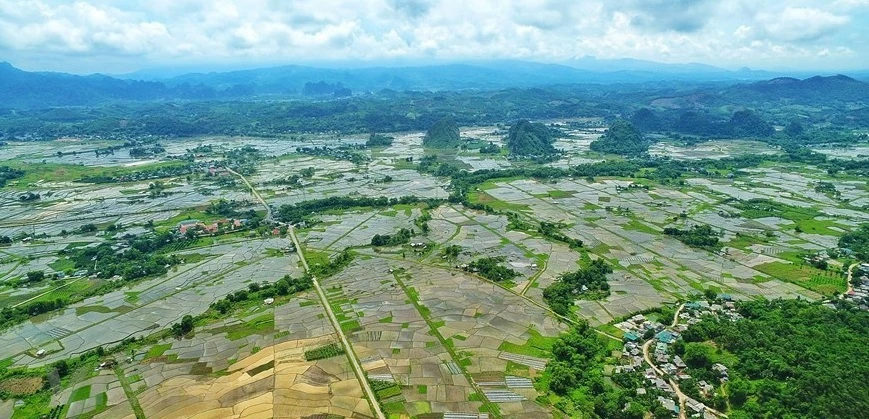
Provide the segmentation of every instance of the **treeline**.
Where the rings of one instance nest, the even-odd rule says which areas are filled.
[[[31,317],[46,313],[66,307],[69,302],[68,300],[58,298],[53,300],[38,300],[23,304],[16,307],[4,307],[0,312],[0,330],[3,330],[11,326],[25,321]]]
[[[559,231],[566,226],[561,223],[553,223],[544,221],[540,221],[537,232],[547,238],[567,244],[572,249],[578,249],[584,246],[582,240],[567,236]]]
[[[247,289],[238,290],[215,302],[210,307],[218,313],[222,315],[232,312],[243,303],[249,301],[261,301],[268,298],[291,295],[311,289],[313,286],[312,278],[308,275],[298,278],[294,278],[286,274],[284,277],[272,283],[265,282],[261,283],[254,282],[249,284]]]
[[[486,181],[501,178],[520,177],[547,180],[576,177],[591,179],[598,176],[635,177],[648,179],[663,183],[677,182],[688,176],[697,177],[722,178],[729,175],[738,176],[741,169],[757,167],[766,162],[815,164],[832,174],[843,172],[853,175],[869,176],[869,160],[848,160],[829,158],[825,155],[803,147],[789,147],[783,149],[784,153],[779,155],[760,155],[756,154],[718,159],[703,159],[690,161],[648,157],[625,160],[609,160],[601,162],[582,164],[565,169],[541,166],[527,168],[487,169],[470,172],[438,160],[433,156],[428,156],[422,159],[416,169],[421,172],[450,178],[450,202],[462,202],[474,208],[474,203],[467,202],[467,193]],[[478,205],[476,209],[485,209]]]
[[[602,337],[596,332],[583,321],[564,334],[553,344],[552,351],[553,358],[547,365],[541,380],[542,387],[560,396],[560,401],[554,405],[569,417],[620,419],[644,419],[650,411],[655,418],[672,418],[672,413],[663,408],[653,395],[637,396],[635,391],[636,387],[616,387],[606,381],[603,369],[606,358],[610,352]]]
[[[0,108],[0,138],[21,138],[50,140],[71,135],[103,135],[126,136],[149,135],[174,136],[224,135],[272,137],[291,133],[328,132],[354,133],[424,131],[449,115],[459,126],[488,125],[514,120],[517,114],[532,120],[569,117],[610,115],[617,110],[616,106],[593,102],[572,100],[579,90],[562,88],[545,91],[538,89],[494,91],[426,92],[405,92],[383,91],[376,95],[365,95],[334,100],[254,101],[220,101],[207,97],[194,101],[184,101],[170,104],[158,102],[112,104],[86,109],[64,108],[64,118],[53,117],[59,110],[51,109],[5,111]],[[562,103],[552,104],[562,98]]]
[[[761,417],[826,418],[862,418],[869,409],[869,397],[866,392],[866,384],[869,380],[869,364],[861,361],[869,358],[869,311],[841,309],[833,310],[821,305],[800,300],[742,301],[737,310],[745,319],[734,322],[707,317],[684,332],[681,337],[687,342],[714,342],[720,351],[726,351],[738,358],[738,362],[728,366],[730,381],[727,385],[727,394],[732,411],[729,416],[734,419]],[[709,360],[697,359],[695,364],[710,364]]]
[[[543,297],[553,311],[562,316],[571,316],[574,301],[578,299],[596,299],[603,298],[609,295],[610,286],[607,281],[607,274],[612,273],[612,267],[602,259],[594,259],[588,266],[575,271],[563,274],[554,282],[545,288],[543,292]]]
[[[305,222],[310,225],[317,222],[316,215],[326,211],[339,210],[346,210],[358,208],[384,208],[396,205],[407,204],[425,203],[430,207],[437,207],[443,201],[435,199],[425,199],[413,196],[404,196],[399,198],[379,197],[368,197],[356,198],[344,196],[335,196],[326,198],[304,201],[294,204],[283,205],[277,210],[278,220],[294,224]]]
[[[370,241],[370,245],[379,247],[396,246],[408,243],[410,239],[413,235],[413,231],[411,229],[401,228],[396,234],[375,234]]]
[[[329,259],[327,263],[323,264],[315,264],[310,267],[310,272],[318,277],[323,278],[329,277],[341,271],[351,263],[355,256],[353,252],[348,249],[345,249],[336,256],[335,258]]]
[[[841,249],[849,249],[861,262],[869,262],[869,224],[862,224],[859,228],[851,232],[843,234],[838,241],[838,247]]]
[[[719,242],[720,233],[715,231],[709,225],[694,225],[687,229],[680,229],[673,227],[667,227],[663,229],[664,234],[669,235],[690,246],[710,250],[716,250],[720,247]]]
[[[131,281],[145,277],[162,275],[168,272],[168,268],[180,262],[177,256],[164,254],[169,250],[174,250],[178,248],[177,244],[190,241],[167,231],[148,237],[139,237],[113,242],[105,242],[93,247],[84,247],[76,248],[68,252],[68,257],[74,264],[76,269],[85,270],[90,274],[94,274],[101,278],[111,278],[117,274],[121,277],[123,281]]]
[[[174,164],[148,169],[144,169],[120,173],[113,173],[109,172],[91,175],[86,175],[74,181],[85,183],[106,184],[124,182],[130,182],[184,176],[202,171],[204,168],[197,164]]]
[[[694,110],[684,111],[678,114],[662,111],[653,111],[647,108],[641,108],[632,115],[630,119],[631,123],[639,129],[645,132],[673,132],[704,137],[721,138],[744,137],[764,138],[772,136],[775,132],[771,124],[752,111],[748,110],[737,111],[731,115],[729,119],[722,119],[710,114]]]
[[[845,127],[869,126],[869,119],[844,115],[834,112],[823,115],[826,119],[814,120],[796,120],[788,113],[775,114],[775,110],[766,110],[774,112],[772,116],[785,128],[777,132],[769,122],[752,110],[742,110],[734,112],[729,118],[697,110],[680,111],[670,110],[651,110],[647,108],[642,108],[633,113],[629,120],[640,131],[646,133],[668,133],[671,137],[690,145],[709,139],[738,138],[748,138],[760,140],[778,146],[801,146],[817,144],[834,144],[847,145],[866,140],[866,134],[858,134]],[[812,128],[813,122],[824,128]],[[828,119],[833,115],[837,115],[832,120]]]
[[[465,269],[467,271],[477,273],[481,276],[492,281],[499,282],[508,281],[519,275],[516,271],[501,265],[505,260],[503,256],[497,257],[486,257],[478,259],[469,263]]]
[[[24,176],[25,172],[22,170],[13,168],[6,166],[0,166],[0,187],[5,186],[8,181],[20,178]]]

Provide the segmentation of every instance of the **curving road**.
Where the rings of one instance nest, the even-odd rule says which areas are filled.
[[[680,408],[679,417],[681,419],[687,418],[686,405],[687,396],[682,392],[675,380],[671,378],[669,381],[670,386],[672,387],[678,399]],[[655,365],[652,361],[649,352],[649,348],[654,339],[653,337],[645,342],[642,347],[644,361],[654,370],[656,374],[663,376],[664,372]],[[675,327],[678,323],[678,317],[685,305],[683,302],[677,309],[675,313],[670,328]],[[706,410],[718,416],[726,418],[729,416],[708,406],[704,405]]]

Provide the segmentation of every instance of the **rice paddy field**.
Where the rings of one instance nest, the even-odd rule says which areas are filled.
[[[816,167],[762,166],[735,178],[688,177],[682,184],[661,184],[620,177],[569,178],[547,181],[513,177],[489,180],[470,191],[469,203],[489,206],[487,212],[449,201],[449,179],[419,173],[409,157],[422,158],[421,133],[396,133],[392,146],[362,151],[368,159],[359,162],[292,152],[297,146],[340,141],[324,135],[300,139],[224,138],[179,139],[166,145],[168,155],[206,144],[225,151],[246,144],[263,152],[254,172],[244,177],[271,208],[331,197],[415,197],[445,200],[435,206],[413,204],[342,209],[317,214],[317,222],[294,230],[308,266],[322,269],[346,249],[354,255],[346,265],[317,280],[321,288],[247,302],[224,316],[198,317],[193,332],[179,338],[166,331],[185,316],[200,316],[225,297],[264,282],[305,277],[306,267],[290,235],[265,228],[206,235],[164,249],[165,255],[185,260],[168,267],[166,272],[113,287],[118,278],[86,274],[69,258],[70,252],[122,237],[177,231],[179,224],[191,220],[209,224],[224,217],[207,211],[218,199],[245,202],[240,211],[267,212],[238,177],[228,173],[225,182],[200,174],[163,177],[167,194],[149,194],[151,180],[100,184],[73,181],[91,171],[116,174],[172,166],[172,161],[139,161],[126,155],[101,161],[88,155],[57,157],[51,143],[16,145],[4,158],[13,164],[39,167],[0,192],[0,236],[29,237],[0,247],[0,307],[64,300],[64,308],[35,316],[0,329],[0,367],[44,369],[98,348],[110,348],[131,337],[144,339],[50,383],[51,393],[38,391],[42,380],[0,379],[0,390],[12,389],[25,403],[0,404],[0,413],[21,418],[41,414],[80,418],[272,418],[369,418],[382,414],[389,418],[542,418],[555,416],[542,390],[533,385],[551,359],[553,343],[570,322],[552,312],[542,292],[562,275],[600,258],[615,269],[606,277],[611,291],[599,298],[577,300],[573,314],[618,341],[612,321],[711,289],[741,299],[803,298],[817,301],[847,290],[841,262],[820,270],[806,260],[837,246],[838,237],[869,221],[863,206],[869,201],[865,180],[835,179]],[[759,147],[749,141],[720,141],[690,148],[663,144],[651,151],[677,159],[733,156]],[[498,155],[481,155],[474,150],[458,150],[441,156],[470,171],[522,165]],[[665,233],[664,229],[711,225],[720,236],[720,247],[712,250],[690,246]],[[586,145],[600,133],[577,133],[576,141],[560,140],[567,154],[553,166],[596,160]],[[466,267],[488,257],[514,274],[500,283]],[[581,248],[544,235],[535,228],[517,228],[517,221],[555,224],[566,238],[581,240]],[[372,236],[397,234],[402,228],[415,230],[407,243],[372,247]],[[494,127],[463,128],[463,134],[487,141]],[[836,198],[814,190],[819,181],[836,181]],[[38,192],[42,198],[33,204],[17,199],[23,189]],[[31,271],[43,271],[58,278],[27,282]],[[359,144],[365,138],[349,136],[340,143]],[[283,181],[295,174],[302,180],[290,186]],[[64,142],[67,153],[85,145]],[[759,208],[746,202],[774,202]]]

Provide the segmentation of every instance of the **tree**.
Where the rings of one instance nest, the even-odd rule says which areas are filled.
[[[300,175],[304,178],[310,178],[314,176],[316,169],[313,167],[308,167],[306,168],[305,168],[300,171]]]
[[[549,370],[550,374],[549,389],[558,394],[565,394],[576,385],[577,379],[576,374],[572,368],[565,362],[553,362]]]
[[[802,124],[801,125],[797,120],[792,121],[785,127],[784,132],[788,137],[795,138],[800,136],[804,134],[805,130]]]
[[[700,343],[693,343],[686,346],[683,358],[685,363],[691,367],[700,368],[705,368],[711,366],[710,355],[711,350],[707,345]]]
[[[194,327],[194,318],[190,315],[186,315],[182,317],[181,322],[172,324],[171,329],[174,335],[179,338],[187,335],[193,331]]]
[[[231,304],[228,300],[224,299],[222,299],[214,303],[213,307],[221,314],[226,314],[231,308]]]
[[[727,390],[730,403],[736,406],[742,406],[749,396],[753,391],[751,383],[748,381],[737,378],[735,378],[727,384]]]
[[[45,275],[43,271],[29,271],[26,275],[28,284],[29,283],[38,282],[44,279]]]
[[[60,378],[62,378],[69,374],[69,366],[66,360],[61,359],[53,364],[53,368],[57,373]]]
[[[703,291],[704,296],[707,300],[712,301],[716,300],[717,296],[717,294],[714,289],[708,288]]]
[[[713,404],[716,410],[723,411],[727,410],[727,397],[721,393],[716,393],[713,397]]]

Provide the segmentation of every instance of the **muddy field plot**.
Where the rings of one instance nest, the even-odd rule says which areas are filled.
[[[231,364],[226,373],[215,376],[201,376],[185,374],[175,375],[150,385],[147,390],[138,395],[138,400],[148,418],[212,418],[216,417],[229,418],[247,417],[252,418],[296,418],[319,414],[330,414],[346,417],[371,417],[372,413],[346,357],[340,356],[314,361],[305,361],[305,351],[334,341],[334,336],[329,335],[313,338],[287,341],[266,347]]]
[[[323,281],[332,307],[352,342],[354,350],[370,380],[396,383],[402,387],[401,394],[385,394],[382,403],[388,412],[414,415],[432,412],[472,413],[478,411],[482,403],[469,399],[474,390],[463,374],[457,361],[433,332],[431,325],[415,306],[413,301],[402,288],[390,271],[390,262],[379,257],[356,261],[344,271],[334,277]]]
[[[45,319],[36,318],[0,333],[0,359],[13,357],[16,365],[45,365],[76,353],[113,343],[136,334],[146,334],[169,325],[187,314],[196,315],[206,310],[209,305],[230,293],[246,287],[250,281],[274,281],[286,275],[301,276],[295,256],[268,257],[269,249],[277,249],[286,245],[282,239],[267,239],[215,245],[215,252],[221,254],[198,263],[181,265],[174,271],[163,277],[152,279],[102,296],[89,298]],[[35,358],[27,351],[34,352],[41,347],[49,352],[43,358]],[[206,249],[198,252],[210,252]]]
[[[496,403],[498,409],[507,416],[530,414],[548,416],[547,411],[533,402],[537,395],[533,388],[522,387],[508,388],[503,378],[511,373],[530,376],[542,369],[546,362],[544,350],[535,351],[528,341],[556,335],[564,328],[547,315],[545,310],[500,287],[453,271],[395,258],[360,258],[344,271],[323,283],[329,290],[329,298],[342,321],[342,327],[351,333],[354,349],[371,379],[394,382],[402,386],[401,394],[383,401],[389,411],[396,413],[404,412],[414,415],[424,413],[473,413],[481,407],[480,399],[488,390],[499,389],[518,395],[514,398],[495,396],[482,399]],[[493,375],[501,378],[501,385],[490,382]],[[481,379],[485,386],[478,384],[475,377]],[[539,357],[527,357],[529,351]],[[530,361],[537,369],[528,366]]]
[[[653,307],[682,295],[715,287],[743,299],[760,295],[769,298],[802,296],[816,299],[819,295],[795,285],[772,279],[740,260],[689,247],[661,233],[663,226],[669,225],[674,217],[684,211],[690,219],[709,219],[711,210],[697,211],[697,207],[716,202],[715,198],[698,199],[697,190],[689,193],[663,188],[625,192],[630,182],[610,181],[590,183],[577,180],[560,181],[556,184],[542,184],[525,179],[497,184],[485,191],[492,197],[512,205],[521,204],[526,213],[542,220],[569,223],[568,234],[581,238],[592,253],[605,258],[620,269],[611,278],[612,294],[602,301],[579,301],[580,314],[594,324],[605,323],[632,312]],[[754,231],[731,221],[714,225],[733,229],[725,239],[736,233]]]

